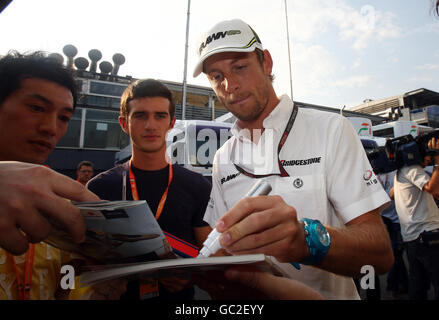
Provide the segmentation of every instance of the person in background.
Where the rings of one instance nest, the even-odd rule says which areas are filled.
[[[211,230],[207,223],[203,221],[203,215],[208,202],[211,188],[209,181],[199,174],[188,170],[181,166],[172,164],[166,153],[166,134],[173,127],[176,120],[175,115],[175,105],[172,93],[166,86],[157,80],[146,79],[137,81],[129,86],[122,95],[119,121],[123,131],[130,136],[132,148],[132,156],[130,160],[123,164],[100,174],[89,181],[87,187],[101,198],[105,200],[146,200],[151,210],[154,214],[161,228],[175,239],[179,239],[180,251],[185,256],[192,256],[195,251],[191,246],[200,247]],[[159,297],[157,299],[192,299],[194,295],[194,287],[186,280],[175,277],[170,279],[135,281],[128,284],[128,292],[121,298],[132,299],[142,299]]]
[[[396,171],[392,171],[392,172],[381,174],[378,177],[385,190],[389,195],[392,201],[388,207],[383,210],[381,214],[388,231],[392,245],[395,261],[387,276],[387,283],[386,290],[392,292],[392,296],[396,299],[399,295],[408,293],[408,275],[406,266],[403,257],[404,251],[404,247],[402,239],[400,222],[399,221],[395,206],[393,188]]]
[[[92,162],[88,161],[82,161],[78,164],[76,174],[77,172],[77,181],[84,185],[93,177],[94,171],[94,166]]]
[[[397,170],[393,189],[396,211],[400,220],[402,238],[406,246],[409,266],[409,295],[410,299],[419,300],[425,300],[430,286],[430,280],[434,290],[435,299],[439,299],[439,210],[433,198],[439,198],[439,155],[431,156],[423,154],[423,163],[409,166],[405,166]],[[428,143],[428,148],[439,151],[439,139],[432,138]],[[431,177],[425,172],[424,168],[431,163],[432,159],[434,160],[434,168]]]

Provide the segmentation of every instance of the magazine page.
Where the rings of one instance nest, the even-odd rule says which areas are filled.
[[[262,270],[271,272],[284,277],[284,273],[274,265],[271,259],[263,254],[250,254],[248,255],[226,256],[202,258],[203,259],[191,258],[162,260],[140,263],[125,264],[106,266],[88,266],[85,270],[91,270],[82,273],[79,278],[79,286],[87,286],[114,279],[119,278],[133,279],[146,276],[151,277],[169,277],[181,272],[188,273],[197,273],[214,270],[222,269],[234,265],[240,265],[244,264],[249,265],[256,266]]]
[[[74,243],[69,235],[63,228],[55,227],[46,242],[63,250],[77,253],[83,256],[107,263],[120,261],[122,259],[151,254],[152,256],[150,260],[175,257],[164,234],[146,202],[143,200],[139,201],[109,201],[73,203],[79,208],[87,226],[86,235],[86,240],[82,243],[78,244]]]

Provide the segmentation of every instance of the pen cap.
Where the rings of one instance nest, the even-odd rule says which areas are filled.
[[[246,197],[250,197],[264,195],[268,195],[271,191],[272,190],[271,185],[267,182],[263,180],[261,180],[255,184],[248,192],[245,196]]]

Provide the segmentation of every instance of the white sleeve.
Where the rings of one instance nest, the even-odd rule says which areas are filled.
[[[430,176],[418,165],[415,165],[405,168],[407,170],[406,175],[406,177],[410,182],[421,190],[423,190],[424,185],[430,180]]]
[[[340,120],[336,129],[333,134],[328,134],[327,139],[331,139],[327,145],[334,147],[327,150],[328,156],[328,160],[326,169],[327,175],[327,184],[328,196],[334,208],[344,223],[346,223],[355,218],[361,215],[377,208],[390,201],[390,199],[375,175],[359,138],[348,119],[339,116]]]
[[[219,180],[221,176],[219,170],[218,157],[218,151],[214,158],[212,168],[212,188],[209,201],[206,210],[204,217],[204,221],[205,221],[213,228],[215,227],[216,223],[221,216],[227,211],[227,208],[223,198],[221,185]]]

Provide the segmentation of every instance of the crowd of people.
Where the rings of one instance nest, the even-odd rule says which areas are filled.
[[[92,178],[94,171],[92,162],[84,161],[77,166],[77,182],[42,165],[66,131],[77,103],[77,91],[71,71],[55,60],[40,52],[23,55],[13,52],[0,59],[0,299],[179,299],[194,299],[194,284],[205,290],[215,299],[243,298],[242,292],[251,292],[250,296],[274,299],[360,299],[354,280],[360,278],[363,265],[371,265],[378,276],[389,272],[388,290],[408,289],[411,299],[424,299],[431,283],[439,300],[439,210],[434,201],[439,195],[439,156],[426,156],[424,163],[399,169],[393,177],[381,178],[382,183],[368,183],[376,178],[358,137],[347,119],[337,114],[298,108],[287,95],[277,96],[273,86],[273,59],[253,28],[240,19],[221,21],[207,31],[200,43],[194,77],[204,73],[221,103],[238,118],[231,130],[232,136],[216,153],[213,164],[212,183],[200,175],[170,163],[166,153],[165,135],[175,124],[175,103],[170,90],[159,81],[150,79],[139,80],[131,84],[122,95],[119,122],[131,139],[132,155],[130,160]],[[286,276],[282,277],[253,268],[232,267],[212,279],[175,277],[126,281],[110,281],[90,287],[80,293],[59,287],[62,264],[88,263],[83,258],[55,248],[43,241],[49,236],[53,220],[64,226],[76,243],[84,240],[86,227],[78,209],[69,201],[146,200],[162,230],[200,248],[214,227],[221,235],[220,241],[223,248],[217,256],[262,253],[268,256]],[[265,179],[272,187],[271,195],[243,198],[257,179]],[[408,280],[404,279],[402,241],[408,251]],[[432,160],[435,164],[431,178],[422,168]],[[290,160],[307,160],[303,166],[283,165]],[[439,151],[439,141],[432,139],[428,147]],[[273,153],[264,153],[266,144],[273,147]],[[396,216],[390,204],[392,198],[395,202]],[[149,257],[138,257],[137,261],[145,261]],[[251,155],[241,151],[251,149]],[[226,176],[235,177],[224,182]]]

